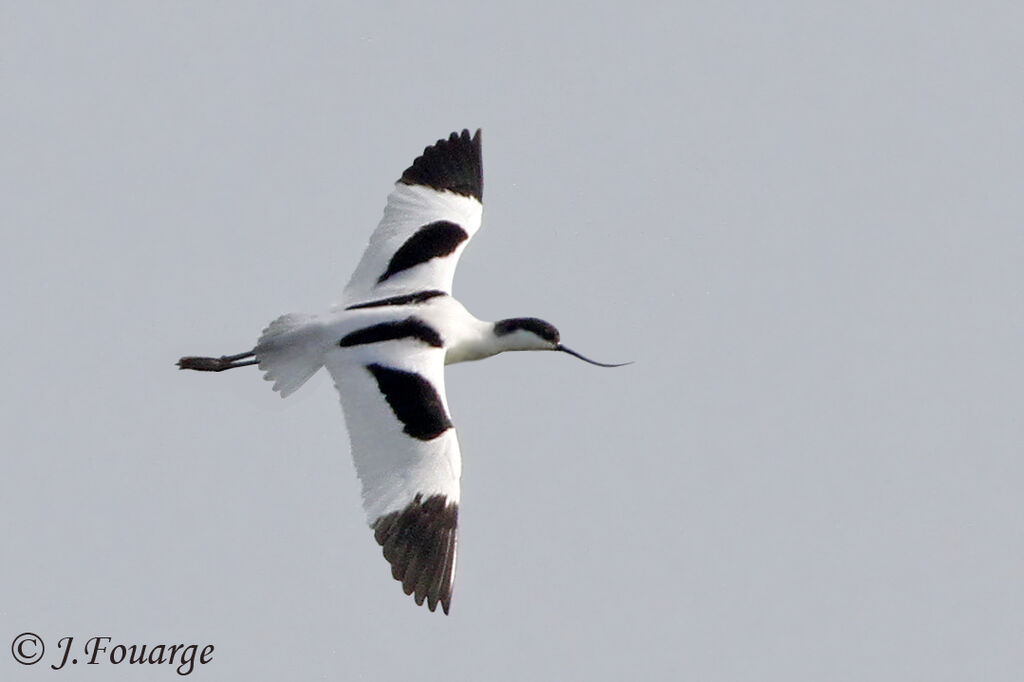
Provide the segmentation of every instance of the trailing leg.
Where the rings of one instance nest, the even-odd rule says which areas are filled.
[[[239,367],[257,364],[258,360],[253,359],[254,351],[244,353],[230,356],[210,357],[198,357],[194,356],[182,357],[177,364],[180,369],[188,369],[200,371],[218,372]]]

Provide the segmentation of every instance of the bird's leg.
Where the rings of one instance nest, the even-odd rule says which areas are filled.
[[[188,369],[200,371],[218,372],[239,367],[257,364],[257,359],[245,360],[254,356],[254,351],[229,356],[213,357],[182,357],[177,364],[180,369]]]

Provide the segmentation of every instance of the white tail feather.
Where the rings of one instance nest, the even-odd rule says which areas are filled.
[[[264,330],[255,348],[255,354],[260,369],[264,371],[264,379],[273,382],[273,390],[280,392],[283,399],[299,388],[323,366],[325,349],[320,326],[313,315],[290,313],[276,319]]]

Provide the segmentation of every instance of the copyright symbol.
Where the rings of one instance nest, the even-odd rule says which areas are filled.
[[[36,634],[30,632],[26,632],[17,636],[13,641],[11,647],[12,654],[15,660],[24,665],[31,665],[37,663],[43,656],[45,649],[42,639]]]

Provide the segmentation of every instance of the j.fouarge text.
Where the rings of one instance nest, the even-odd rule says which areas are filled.
[[[49,666],[55,670],[62,670],[67,664],[75,665],[81,662],[90,665],[106,663],[115,665],[124,664],[168,665],[176,666],[175,671],[178,675],[187,676],[194,670],[196,664],[204,665],[211,662],[214,650],[214,645],[185,644],[181,643],[171,644],[112,644],[112,638],[108,636],[94,636],[87,639],[81,649],[76,649],[73,636],[65,636],[58,641],[57,650],[62,651],[60,663]],[[75,651],[81,651],[82,659],[77,658]]]

